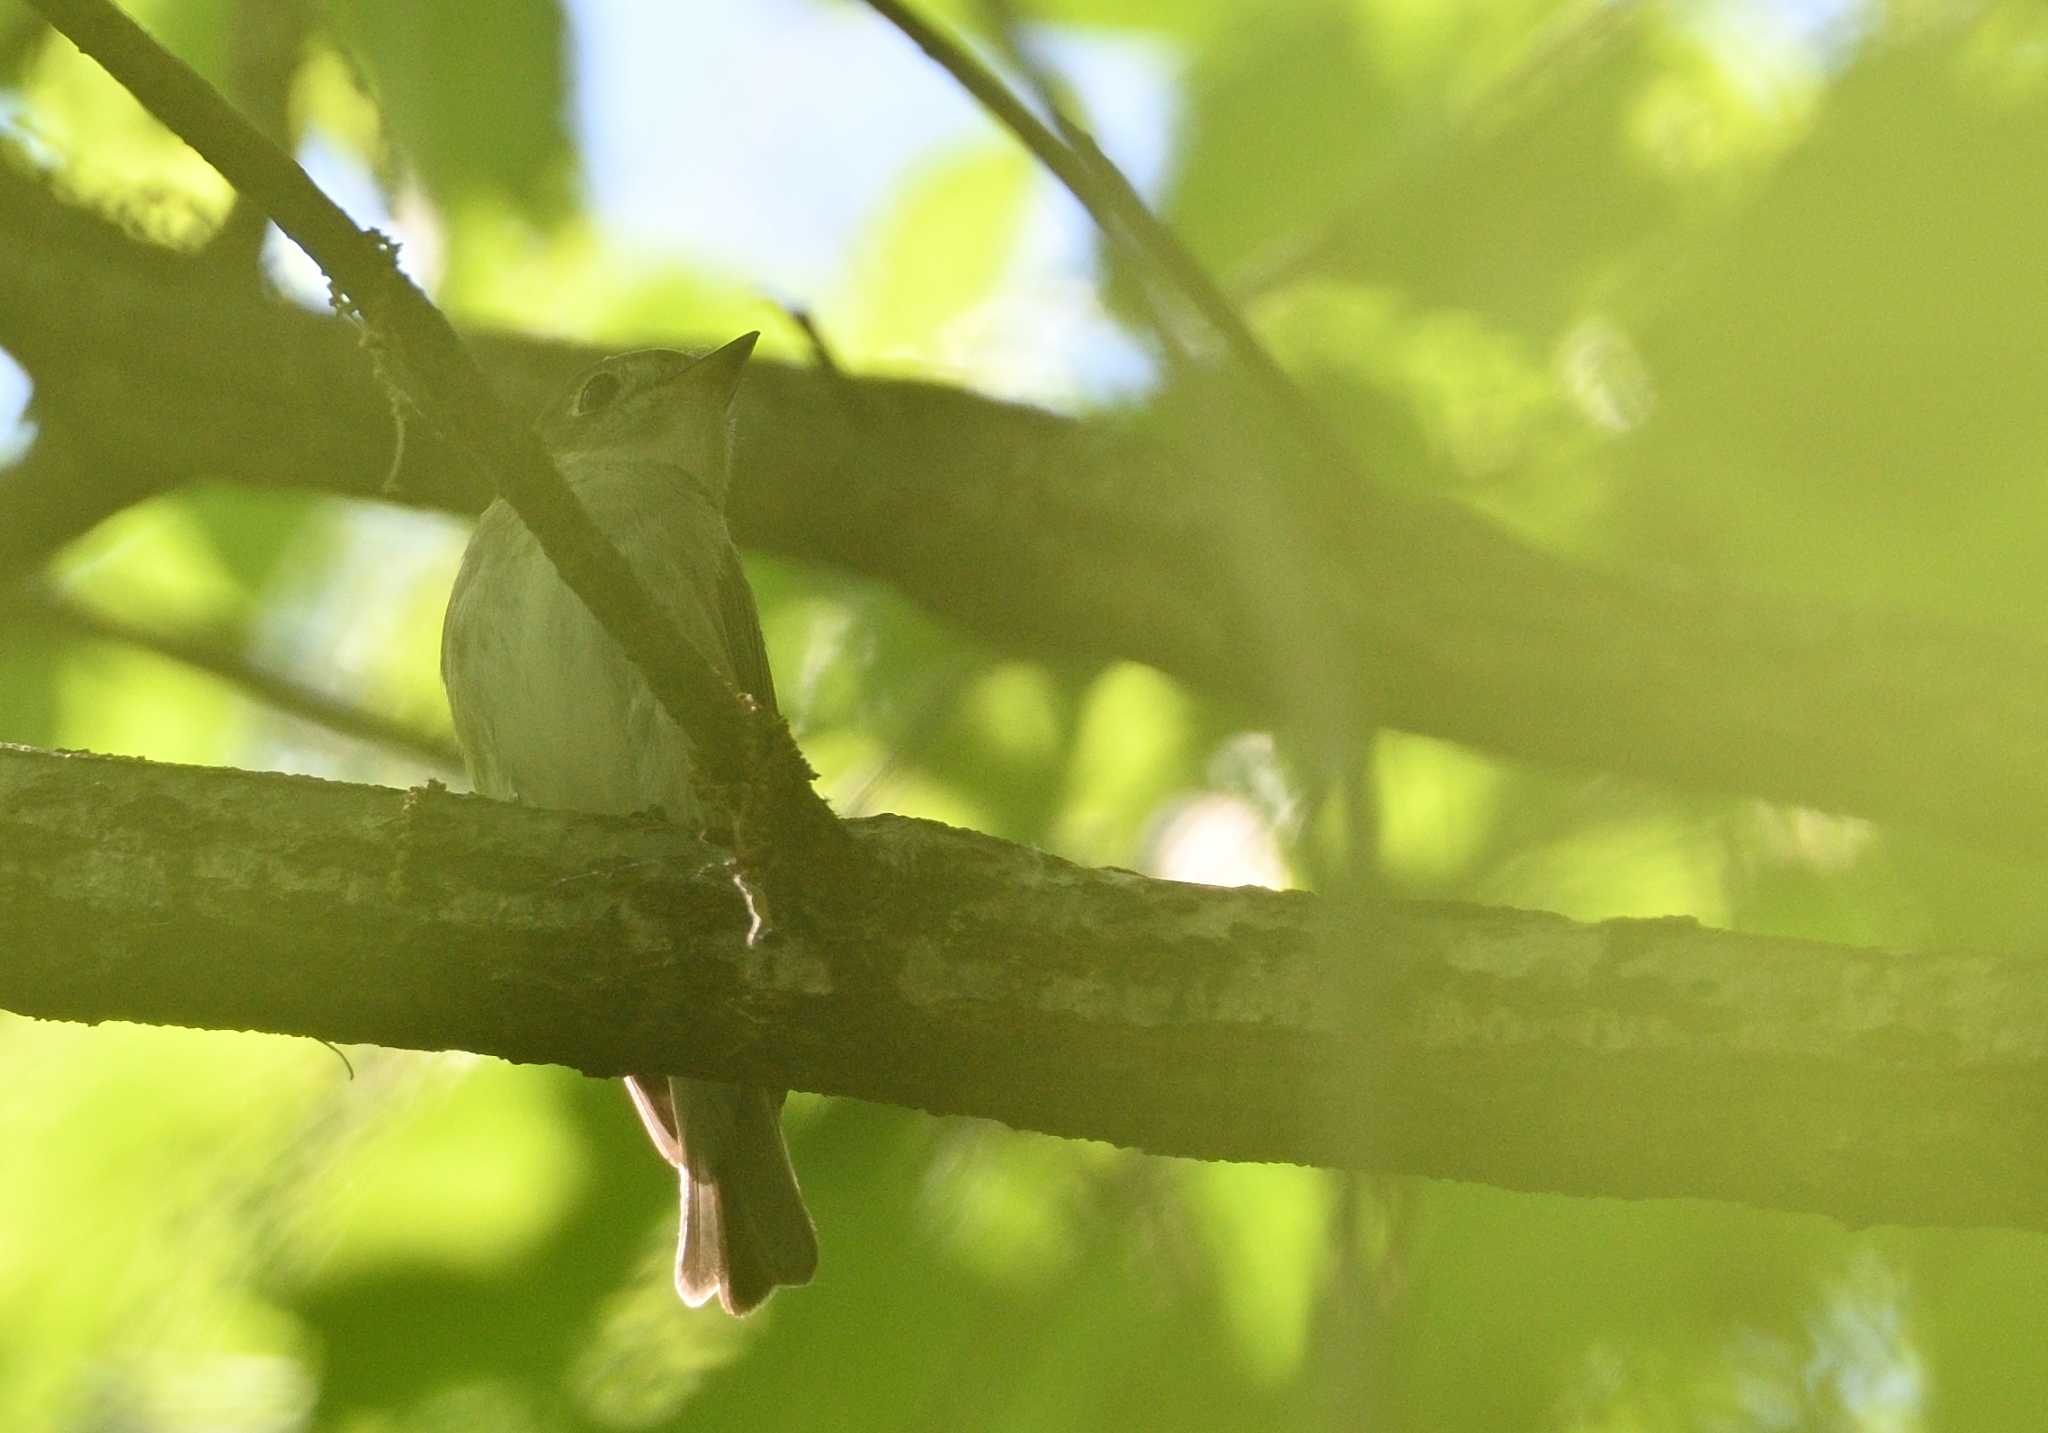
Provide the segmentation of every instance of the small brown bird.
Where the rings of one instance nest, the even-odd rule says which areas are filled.
[[[479,520],[452,591],[443,632],[442,673],[473,785],[485,795],[565,810],[630,813],[657,807],[686,824],[700,816],[690,741],[660,706],[635,667],[565,584],[517,515],[500,499]],[[699,359],[669,350],[641,350],[607,358],[586,370],[543,410],[537,429],[573,490],[686,637],[755,700],[773,709],[775,696],[756,608],[724,519],[734,395],[758,334],[750,333]],[[680,1173],[682,1219],[675,1278],[680,1296],[693,1307],[716,1297],[731,1314],[751,1312],[779,1285],[806,1283],[816,1269],[817,1241],[790,1164],[779,1121],[784,1092],[658,1075],[628,1077],[627,1086],[653,1143]]]

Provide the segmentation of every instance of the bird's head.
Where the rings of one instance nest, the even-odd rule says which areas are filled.
[[[559,460],[608,456],[657,461],[682,468],[704,495],[723,507],[730,461],[733,403],[741,373],[759,335],[752,331],[699,358],[669,349],[643,349],[610,356],[584,370],[543,409],[536,426],[539,436]]]

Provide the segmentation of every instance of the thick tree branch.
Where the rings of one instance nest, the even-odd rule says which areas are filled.
[[[2048,653],[2039,638],[1599,572],[1533,550],[1450,505],[1365,491],[1345,546],[1286,554],[1314,589],[1330,646],[1352,656],[1341,677],[1389,723],[1521,757],[1894,819],[2034,856],[2048,846]],[[762,362],[744,385],[734,525],[743,543],[876,576],[1006,650],[1146,661],[1271,725],[1295,717],[1259,600],[1233,553],[1237,512],[1229,498],[1185,480],[1191,468],[1169,441],[1115,420],[1075,421],[930,385],[842,377]],[[0,573],[22,565],[139,495],[145,473],[166,486],[198,475],[375,497],[383,491],[393,448],[387,405],[345,326],[249,296],[200,264],[144,245],[57,200],[40,184],[0,167],[0,339],[37,377],[39,401],[90,416],[109,490],[43,483],[21,470],[0,474]],[[504,338],[477,346],[514,406],[531,407],[590,351]],[[410,500],[475,511],[488,497],[433,434],[411,434],[401,479]]]
[[[1344,912],[1305,894],[1204,888],[1085,868],[977,835],[896,817],[848,823],[882,890],[825,949],[794,933],[749,950],[730,870],[716,852],[654,818],[573,817],[449,795],[0,747],[0,1006],[33,1016],[246,1028],[563,1063],[597,1075],[649,1067],[841,1093],[1183,1155],[1378,1168],[1583,1195],[1713,1197],[1874,1222],[2048,1225],[2048,959],[1870,952],[1713,932],[1681,920],[1579,925],[1554,916],[1446,905],[1397,905]]]

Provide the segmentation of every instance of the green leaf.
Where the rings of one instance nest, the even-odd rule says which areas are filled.
[[[341,36],[361,65],[381,105],[391,138],[416,168],[429,191],[446,203],[480,193],[509,198],[537,216],[553,215],[565,202],[573,157],[564,122],[568,89],[563,15],[554,0],[508,0],[483,8],[444,0],[338,0],[331,9]]]
[[[948,326],[992,294],[1010,264],[1033,189],[1034,165],[1013,144],[998,143],[947,157],[916,174],[853,265],[850,289],[839,312],[828,314],[824,326],[847,357],[867,367],[882,361],[893,366],[942,370],[959,365],[947,361]]]
[[[1358,191],[1371,156],[1385,143],[1393,111],[1389,89],[1372,75],[1362,51],[1361,33],[1350,6],[1320,5],[1275,16],[1244,17],[1220,42],[1202,52],[1192,78],[1184,158],[1165,208],[1184,238],[1223,274],[1263,250],[1277,238],[1313,227]]]
[[[2048,490],[2039,479],[2048,423],[2040,398],[2048,377],[2038,318],[2048,307],[2048,270],[2039,261],[2040,216],[2048,210],[2048,99],[1966,45],[1947,42],[1897,52],[1862,65],[1840,86],[1813,134],[1741,219],[1685,257],[1686,292],[1645,330],[1641,346],[1655,384],[1656,412],[1628,453],[1637,493],[1615,541],[1719,568],[1734,579],[2032,626],[2048,600],[2037,544],[2013,539],[2048,526]]]

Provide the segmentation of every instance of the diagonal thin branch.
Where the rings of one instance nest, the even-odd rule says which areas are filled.
[[[897,0],[866,1],[952,76],[1065,185],[1112,243],[1120,244],[1163,295],[1177,295],[1203,319],[1237,367],[1249,375],[1258,403],[1242,406],[1199,399],[1220,377],[1193,365],[1155,304],[1144,308],[1186,386],[1184,408],[1211,496],[1230,506],[1232,585],[1247,597],[1254,630],[1241,635],[1245,660],[1264,660],[1299,724],[1320,745],[1336,751],[1355,745],[1360,731],[1379,720],[1371,702],[1359,703],[1355,687],[1337,677],[1344,655],[1298,559],[1319,540],[1342,540],[1370,527],[1373,493],[1355,454],[1317,407],[1259,341],[1236,307],[1167,225],[1153,214],[1120,170],[1045,85],[1045,101],[1061,133],[1056,135],[979,59]],[[1264,478],[1270,494],[1242,481],[1253,473]]]
[[[835,824],[809,783],[810,773],[784,727],[773,715],[744,701],[708,658],[690,645],[575,498],[533,433],[507,417],[446,319],[397,268],[389,239],[359,230],[294,161],[249,125],[212,87],[105,0],[30,0],[31,4],[274,220],[316,261],[364,318],[381,363],[430,427],[451,437],[454,455],[486,474],[537,538],[556,568],[643,674],[664,710],[689,734],[711,780],[739,787],[754,779],[769,790],[787,837],[800,844],[831,840]]]
[[[1170,228],[1151,211],[1125,176],[1048,89],[1043,98],[1060,132],[1048,127],[981,60],[898,0],[865,0],[868,5],[921,49],[1023,144],[1071,192],[1109,240],[1121,243],[1145,269],[1156,273],[1200,315],[1232,357],[1251,376],[1274,411],[1310,442],[1318,457],[1339,472],[1361,479],[1354,455],[1306,395],[1257,338],[1237,308]],[[1173,352],[1172,336],[1161,327],[1161,335]]]
[[[1032,55],[1022,36],[1020,18],[1008,0],[983,0],[983,9],[1007,63],[1016,70],[1038,104],[1053,121],[1064,143],[1108,184],[1120,186],[1142,212],[1148,212],[1121,169],[1108,159],[1089,131],[1075,117],[1074,97],[1056,74]],[[1139,268],[1140,281],[1133,288],[1134,302],[1142,306],[1141,319],[1155,333],[1174,368],[1183,373],[1195,371],[1197,363],[1159,306],[1165,297],[1145,280],[1146,270]],[[1160,225],[1168,244],[1184,253],[1172,231]],[[1198,268],[1197,275],[1206,283],[1206,273]]]

